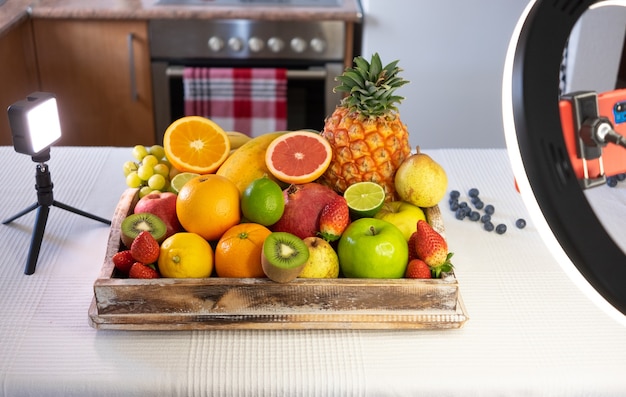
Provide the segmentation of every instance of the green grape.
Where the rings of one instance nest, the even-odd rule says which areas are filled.
[[[149,150],[149,153],[153,155],[158,159],[160,160],[164,158],[165,156],[165,152],[163,146],[159,145],[152,145]]]
[[[126,183],[128,187],[133,188],[137,188],[141,186],[142,185],[142,181],[140,177],[138,175],[136,171],[131,171],[126,177]]]
[[[161,190],[165,187],[166,183],[166,180],[164,176],[159,174],[153,174],[148,180],[148,186],[154,190]]]
[[[160,163],[166,165],[170,170],[172,167],[172,166],[169,160],[165,157],[160,160]]]
[[[154,173],[154,169],[150,166],[148,166],[143,164],[138,167],[137,173],[139,177],[140,178],[144,181],[147,181]]]
[[[148,155],[148,151],[146,147],[142,145],[137,145],[133,147],[132,152],[133,157],[138,161],[142,161],[145,156]]]
[[[137,171],[138,166],[137,165],[134,161],[126,161],[123,165],[123,169],[124,175],[125,177],[129,175],[132,171]]]
[[[145,166],[153,167],[159,163],[159,159],[158,159],[153,155],[149,154],[144,157],[142,161],[142,165],[147,165]]]
[[[153,192],[153,189],[148,186],[143,186],[139,191],[139,198],[141,198]]]
[[[157,174],[161,175],[167,180],[169,177],[169,167],[166,165],[162,163],[156,164],[153,168],[154,173]]]

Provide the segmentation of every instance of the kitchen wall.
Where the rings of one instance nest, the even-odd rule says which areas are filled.
[[[505,147],[501,115],[501,83],[505,56],[512,31],[529,0],[361,0],[364,11],[363,55],[369,58],[373,52],[379,52],[384,63],[399,59],[399,66],[404,69],[403,76],[411,82],[399,89],[398,94],[406,98],[400,107],[401,118],[408,127],[413,147],[418,144],[424,148],[457,147]]]

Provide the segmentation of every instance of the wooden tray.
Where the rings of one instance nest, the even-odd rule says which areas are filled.
[[[242,329],[433,329],[460,328],[468,319],[459,291],[458,283],[454,273],[447,273],[443,279],[429,280],[398,279],[394,280],[356,279],[297,279],[293,282],[282,284],[266,279],[237,279],[221,278],[191,279],[160,279],[146,280],[113,278],[114,268],[112,257],[120,248],[120,223],[131,211],[138,199],[137,189],[128,189],[123,194],[114,214],[104,264],[99,277],[94,284],[94,298],[89,310],[90,325],[97,329],[149,330]],[[430,223],[443,234],[443,226],[438,206],[425,210]]]

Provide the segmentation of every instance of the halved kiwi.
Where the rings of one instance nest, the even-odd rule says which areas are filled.
[[[151,213],[138,213],[129,215],[122,221],[120,234],[122,242],[126,247],[131,247],[132,242],[139,233],[143,231],[148,231],[159,243],[164,240],[167,230],[167,226],[161,218]]]
[[[267,277],[272,280],[281,283],[285,283],[296,279],[303,269],[309,257],[309,250],[305,243],[297,236],[293,234],[285,232],[273,232],[267,236],[262,247],[261,261],[263,270]]]

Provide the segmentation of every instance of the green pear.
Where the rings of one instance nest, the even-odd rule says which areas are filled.
[[[396,172],[395,177],[395,186],[397,195],[402,200],[423,208],[436,206],[443,199],[447,189],[447,176],[445,170],[429,156],[420,152],[419,145],[415,153],[403,161]]]

